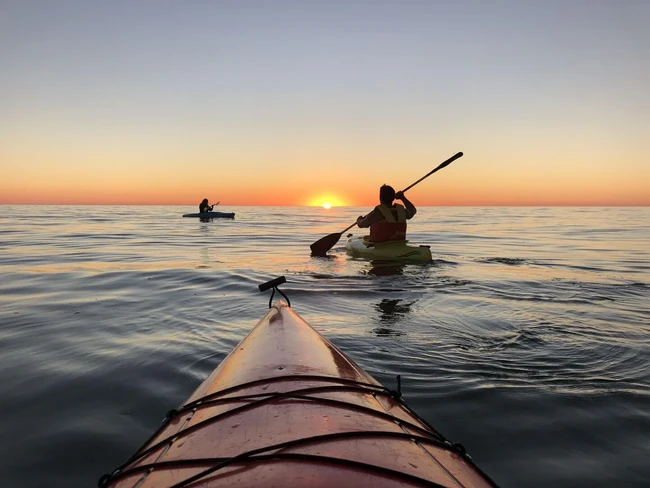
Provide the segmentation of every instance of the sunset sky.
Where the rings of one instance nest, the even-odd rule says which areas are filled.
[[[402,189],[460,150],[466,155],[408,192],[416,205],[650,205],[650,2],[641,0],[447,1],[371,1],[65,0],[1,0],[0,11],[0,204],[197,204],[205,197],[226,205],[374,205],[382,182]]]

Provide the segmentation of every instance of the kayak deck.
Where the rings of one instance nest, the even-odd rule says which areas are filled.
[[[457,445],[453,445],[405,405],[397,392],[386,389],[304,321],[284,302],[278,301],[250,333],[197,389],[183,406],[169,413],[164,423],[142,448],[114,472],[100,480],[100,486],[142,488],[180,486],[204,487],[324,487],[340,486],[405,487],[428,486],[461,487],[485,487],[496,486],[472,462]]]
[[[369,240],[368,236],[360,237],[354,237],[351,233],[346,240],[346,249],[348,253],[353,256],[371,260],[381,260],[420,263],[427,263],[432,261],[432,254],[429,246],[421,245],[417,246],[408,244],[408,241],[391,241],[379,243],[374,243]]]
[[[205,212],[203,213],[196,213],[184,214],[183,217],[188,217],[208,219],[217,218],[235,218],[235,212]]]

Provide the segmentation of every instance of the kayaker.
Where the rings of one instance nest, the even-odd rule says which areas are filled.
[[[404,195],[401,191],[396,192],[391,186],[385,185],[381,185],[379,194],[380,204],[367,215],[358,217],[357,224],[360,228],[365,228],[370,227],[370,240],[374,242],[397,241],[406,239],[407,221],[413,217],[417,211],[415,207]],[[394,203],[395,199],[401,200],[404,205]]]
[[[199,209],[200,213],[211,212],[214,206],[215,205],[210,206],[207,198],[205,199],[203,199],[203,200],[199,206]]]

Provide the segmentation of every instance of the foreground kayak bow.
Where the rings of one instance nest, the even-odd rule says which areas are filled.
[[[277,301],[257,325],[180,408],[170,411],[162,425],[140,449],[117,469],[99,480],[99,487],[280,487],[284,488],[311,487],[490,487],[497,486],[471,460],[461,445],[451,443],[401,401],[401,392],[383,387],[342,352],[305,322],[283,301]],[[281,277],[259,287],[261,291],[274,288],[287,280]]]

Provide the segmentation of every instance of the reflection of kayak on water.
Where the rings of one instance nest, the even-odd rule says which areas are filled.
[[[182,406],[169,412],[163,423],[144,445],[119,468],[100,480],[99,486],[115,488],[192,487],[213,488],[296,487],[371,487],[376,488],[421,487],[487,488],[496,486],[472,461],[460,444],[452,444],[402,401],[399,376],[396,391],[385,388],[342,352],[298,316],[286,302],[277,301],[249,334],[232,351]],[[274,288],[286,280],[282,277],[260,286],[261,291]]]
[[[432,261],[432,254],[429,246],[408,244],[408,240],[400,241],[390,241],[379,243],[374,243],[370,241],[368,236],[362,237],[355,237],[350,234],[347,239],[346,246],[347,252],[353,256],[371,260],[399,261],[408,262],[427,263]]]
[[[234,218],[236,213],[230,212],[231,213],[223,212],[204,212],[202,213],[198,213],[184,214],[183,217],[191,217],[207,219],[220,218]]]

